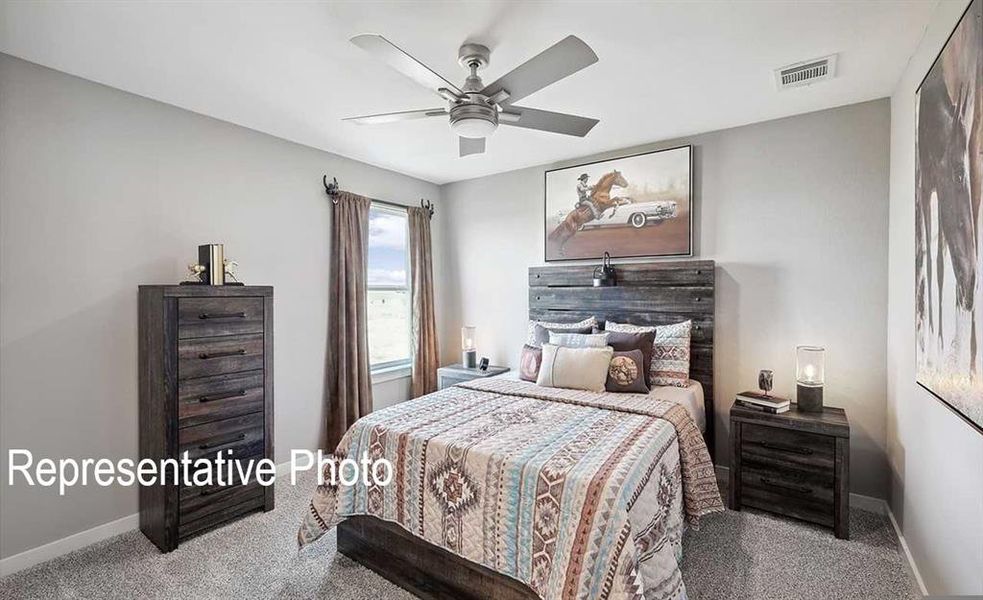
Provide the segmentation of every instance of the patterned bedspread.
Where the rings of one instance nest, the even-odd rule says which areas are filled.
[[[348,515],[370,515],[396,523],[421,538],[527,584],[544,599],[686,598],[679,566],[684,519],[694,525],[703,516],[723,509],[711,461],[699,430],[683,407],[644,395],[583,392],[540,387],[523,381],[488,379],[461,384],[360,418],[344,437],[335,455],[358,459],[365,451],[373,459],[385,457],[394,465],[394,481],[386,485],[318,486],[298,533],[301,547],[315,540]]]

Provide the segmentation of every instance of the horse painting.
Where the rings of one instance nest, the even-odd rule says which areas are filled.
[[[614,258],[692,255],[692,172],[693,146],[682,146],[545,171],[544,223],[543,236],[546,261],[599,259],[606,253]]]
[[[596,208],[597,215],[601,215],[609,208],[615,207],[630,203],[630,199],[610,196],[612,187],[628,188],[628,183],[620,171],[614,170],[602,176],[592,190],[590,197]],[[556,245],[560,254],[564,256],[564,248],[568,240],[587,223],[595,219],[594,213],[587,205],[583,205],[570,211],[562,221],[548,236],[548,241]]]
[[[916,361],[918,382],[983,430],[983,326],[983,238],[981,216],[981,190],[983,186],[983,0],[974,0],[971,4],[919,89],[917,111],[915,210],[915,273]]]

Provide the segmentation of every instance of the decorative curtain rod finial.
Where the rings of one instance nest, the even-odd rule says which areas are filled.
[[[326,174],[323,177],[323,182],[325,189],[326,194],[330,197],[333,204],[338,204],[338,199],[339,185],[337,180],[334,176],[331,183],[328,182]]]
[[[427,210],[429,217],[432,218],[434,214],[435,210],[434,209],[434,205],[428,200],[421,199],[421,207]]]

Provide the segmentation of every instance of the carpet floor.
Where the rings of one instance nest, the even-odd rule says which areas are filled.
[[[183,543],[178,550],[163,555],[137,531],[126,533],[1,579],[0,599],[96,599],[101,598],[194,599],[245,598],[411,599],[415,597],[336,552],[336,540],[333,532],[299,553],[295,544],[296,528],[314,485],[310,483],[293,486],[282,484],[277,487],[277,508],[269,513],[260,513]],[[858,510],[851,511],[851,541],[836,540],[828,530],[756,512],[726,512],[706,519],[699,530],[686,532],[682,571],[690,600],[763,599],[862,599],[867,600],[920,598],[917,587],[910,578],[893,529],[885,516]]]

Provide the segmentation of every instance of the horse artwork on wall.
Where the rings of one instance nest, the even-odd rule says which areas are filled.
[[[547,171],[545,175],[545,258],[547,262],[566,260],[601,258],[606,250],[614,258],[692,255],[692,146],[674,148]]]
[[[983,433],[983,249],[981,194],[983,187],[983,0],[972,1],[920,86],[917,99],[915,195],[915,276],[916,357],[917,381],[978,430]]]

